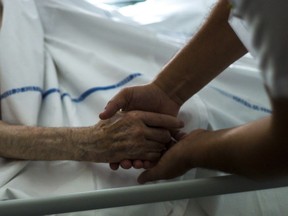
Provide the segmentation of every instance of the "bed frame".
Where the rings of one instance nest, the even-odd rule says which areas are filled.
[[[116,207],[140,204],[182,199],[203,197],[217,195],[267,189],[282,187],[288,186],[288,177],[270,180],[261,181],[257,181],[233,175],[228,175],[224,176],[212,177],[207,178],[188,180],[177,182],[161,183],[135,186],[101,190],[82,193],[77,193],[66,195],[49,197],[9,200],[0,202],[0,209],[1,215],[9,216],[22,215],[43,215],[59,213],[64,213],[82,211],[99,209]]]

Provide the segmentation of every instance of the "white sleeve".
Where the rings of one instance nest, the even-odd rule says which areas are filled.
[[[232,14],[243,20],[247,29],[251,35],[251,44],[259,61],[263,74],[264,80],[271,97],[276,98],[288,98],[288,0],[279,0],[275,1],[271,0],[231,0],[232,6]]]

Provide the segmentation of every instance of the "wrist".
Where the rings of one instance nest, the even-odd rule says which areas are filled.
[[[187,152],[189,152],[190,158],[189,162],[191,167],[197,167],[211,169],[220,169],[228,164],[226,164],[227,159],[225,155],[226,150],[223,144],[226,136],[224,130],[215,131],[211,131],[200,129],[199,130],[193,131],[190,138],[191,142],[190,148]]]
[[[104,144],[108,142],[107,141],[108,136],[105,136],[103,131],[95,125],[95,126],[86,127],[73,129],[73,131],[71,135],[72,140],[72,144],[71,148],[75,149],[73,150],[74,154],[75,160],[82,161],[104,162],[108,162],[110,157],[112,157],[108,154],[111,153],[109,147]]]
[[[0,156],[6,158],[16,159],[33,160],[75,160],[75,148],[71,145],[73,142],[71,135],[74,129],[68,128],[56,128],[34,127],[27,126],[11,125],[1,122],[0,127],[1,134],[0,141],[1,139],[0,148]]]
[[[177,83],[175,86],[175,81],[169,80],[169,78],[165,78],[165,76],[162,77],[164,78],[156,77],[158,78],[151,83],[156,86],[159,89],[171,100],[180,108],[185,102],[188,99],[181,98],[179,92],[181,89],[183,85],[180,84],[182,83]]]

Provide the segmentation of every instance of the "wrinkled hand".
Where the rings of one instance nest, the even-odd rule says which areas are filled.
[[[144,160],[146,161],[138,160],[132,160],[134,161],[128,160],[124,160],[119,163],[110,163],[110,167],[112,170],[116,170],[120,167],[122,167],[124,169],[129,169],[133,167],[133,168],[138,169],[143,169],[141,168],[147,169],[151,168],[156,165],[157,161],[153,161]],[[171,132],[171,138],[170,142],[166,144],[166,149],[168,149],[172,146],[180,139],[186,134],[180,131],[176,130],[172,131]]]
[[[100,157],[102,162],[119,162],[126,159],[133,160],[135,159],[153,161],[158,160],[162,153],[166,148],[166,144],[170,142],[171,138],[170,130],[183,127],[183,123],[172,116],[141,111],[131,111],[129,112],[119,112],[110,119],[101,121],[93,127],[89,136],[91,140],[87,141],[82,144],[82,148],[86,151],[85,157],[95,157],[95,153],[99,159]]]
[[[138,182],[141,184],[151,181],[174,178],[180,176],[184,174],[191,169],[195,167],[193,160],[195,156],[196,151],[195,150],[196,148],[200,148],[203,146],[202,143],[205,143],[207,131],[201,129],[194,131],[189,134],[185,136],[177,143],[167,150],[156,165],[149,169],[143,172],[138,178]]]

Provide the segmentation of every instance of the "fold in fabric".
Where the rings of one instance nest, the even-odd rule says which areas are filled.
[[[49,127],[57,127],[66,126],[73,127],[94,125],[99,121],[98,115],[103,109],[108,100],[114,96],[121,88],[148,83],[171,57],[176,53],[181,46],[159,39],[154,32],[117,22],[110,18],[105,16],[105,10],[88,4],[86,1],[54,0],[45,1],[21,0],[4,0],[4,21],[0,36],[1,96],[2,120],[11,124],[30,125]],[[83,162],[61,161],[48,162],[40,161],[23,162],[7,161],[3,159],[0,163],[0,200],[57,195],[127,186],[137,185],[136,179],[142,170],[127,170],[111,171],[107,164],[98,164]],[[183,200],[96,211],[92,211],[90,215],[148,215],[183,215],[189,201]],[[199,97],[195,96],[183,109],[180,114],[189,119],[188,130],[207,126],[207,115],[204,105]],[[190,178],[194,176],[193,170],[184,178]],[[181,177],[174,180],[179,180],[185,177]],[[189,105],[194,107],[193,111]],[[87,10],[89,5],[91,9]]]

